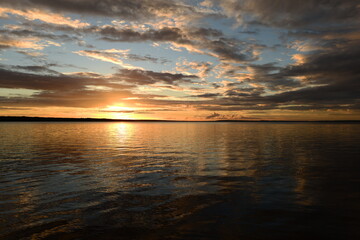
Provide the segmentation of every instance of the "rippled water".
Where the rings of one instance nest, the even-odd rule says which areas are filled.
[[[323,236],[329,239],[360,239],[360,124],[277,123],[138,123],[0,123],[0,239],[318,239]]]

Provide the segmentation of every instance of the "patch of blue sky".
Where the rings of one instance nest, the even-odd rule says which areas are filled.
[[[283,67],[284,67],[293,62],[292,58],[291,60],[291,55],[288,54],[289,50],[287,49],[283,49],[283,51],[268,49],[266,49],[262,52],[260,60],[259,60],[254,63],[259,64],[276,63],[276,66]]]
[[[258,31],[256,35],[254,35],[254,37],[258,42],[258,43],[266,45],[270,47],[283,43],[282,42],[280,38],[280,37],[283,32],[279,30],[273,29],[275,28],[262,27],[258,27]]]
[[[232,36],[232,35],[237,33],[238,31],[238,26],[236,26],[235,22],[233,19],[225,18],[217,18],[213,17],[211,18],[207,18],[203,20],[203,23],[205,24],[201,25],[205,28],[209,27],[210,28],[219,30],[226,36]]]
[[[24,51],[24,49],[4,49],[4,50],[0,52],[1,53],[0,58],[2,64],[9,65],[34,65],[34,63],[31,57],[29,57],[23,54],[18,53],[17,50]]]
[[[17,21],[13,20],[14,19],[4,17],[0,17],[0,24],[2,27],[9,24],[12,25],[17,23]]]

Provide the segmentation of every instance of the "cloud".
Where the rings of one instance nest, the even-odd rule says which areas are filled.
[[[2,29],[0,29],[0,44],[2,41],[3,48],[26,48],[38,50],[42,50],[46,47],[51,45],[60,47],[64,42],[76,43],[78,46],[91,48],[95,47],[90,44],[86,43],[78,33],[76,33],[76,28],[66,27],[69,31],[69,34],[59,33],[60,32],[55,33],[51,31],[53,26],[55,31],[58,31],[57,27],[53,25],[49,24],[34,24],[27,22],[20,25],[4,25]]]
[[[63,41],[79,41],[81,40],[77,37],[64,34],[57,35],[48,31],[35,31],[29,28],[21,28],[24,26],[18,27],[20,28],[12,29],[8,27],[10,26],[5,26],[5,29],[0,29],[0,34],[6,36],[10,36],[13,38],[28,38],[30,37],[40,39],[48,39],[54,41],[58,41],[56,40]]]
[[[107,62],[111,62],[112,63],[120,66],[124,68],[134,69],[135,67],[129,64],[124,63],[124,62],[119,58],[125,54],[127,54],[127,50],[122,50],[110,49],[108,50],[84,50],[73,52],[83,56],[84,56],[96,59]]]
[[[93,29],[101,35],[103,40],[113,41],[128,42],[142,42],[146,41],[163,42],[174,42],[182,44],[191,44],[191,40],[188,39],[185,32],[178,28],[172,27],[166,27],[159,29],[149,29],[145,31],[139,31],[135,29],[127,28],[119,28],[112,26],[106,26],[102,27]]]
[[[83,89],[87,85],[97,85],[106,84],[105,80],[101,79],[74,77],[66,75],[44,75],[28,73],[20,72],[4,69],[0,69],[0,88],[24,89],[43,90],[48,90],[53,91],[62,90]],[[21,68],[20,66],[15,68]]]
[[[51,69],[47,66],[37,66],[39,65],[23,66],[18,65],[16,66],[12,66],[13,69],[26,70],[24,71],[35,72],[39,72],[52,74],[59,75],[60,73]]]
[[[218,93],[203,93],[205,94],[200,94],[191,96],[191,97],[204,98],[212,98],[217,97],[222,95]]]
[[[245,0],[241,1],[231,0],[214,0],[213,2],[217,4],[222,8],[226,15],[235,19],[240,23],[254,23],[258,23],[269,26],[269,25],[283,28],[304,27],[314,26],[318,27],[324,24],[338,24],[351,21],[359,21],[360,10],[356,1],[350,0],[336,0],[328,1],[308,0],[295,0],[291,1],[283,0],[275,0],[271,1],[265,0]]]
[[[44,91],[33,95],[32,98],[24,99],[16,99],[19,101],[23,100],[23,104],[25,105],[29,104],[31,106],[52,106],[75,107],[87,108],[96,107],[101,107],[112,104],[120,100],[121,99],[136,96],[128,90],[113,90],[109,91],[103,90],[94,90],[78,89],[80,90],[64,91],[58,91],[54,92]]]
[[[138,68],[140,67],[135,67],[129,64],[126,64],[121,60],[124,59],[135,61],[147,61],[155,63],[159,62],[163,64],[169,61],[164,58],[157,58],[149,56],[150,55],[143,56],[135,54],[129,53],[129,49],[125,50],[117,49],[108,49],[106,50],[84,50],[74,52],[82,56],[85,56],[112,63],[116,64],[122,67],[130,69]]]
[[[16,9],[0,7],[0,15],[4,17],[6,15],[8,16],[9,14],[14,15],[20,16],[26,19],[31,21],[36,20],[40,20],[44,22],[59,25],[65,25],[76,28],[82,28],[90,25],[87,23],[82,22],[78,20],[73,20],[69,17],[65,17],[62,15],[37,9],[16,10]]]
[[[184,60],[184,61],[176,63],[177,67],[176,68],[177,71],[182,72],[186,72],[190,70],[194,70],[197,71],[197,75],[202,78],[206,77],[210,72],[212,69],[212,63],[210,62],[196,62],[194,61],[190,62],[186,60]]]
[[[2,68],[0,71],[0,88],[17,89],[26,89],[37,90],[34,94],[29,97],[8,97],[0,99],[0,106],[7,107],[15,107],[20,106],[27,107],[42,106],[40,107],[53,106],[76,107],[98,107],[110,105],[123,99],[123,101],[145,101],[145,103],[155,97],[165,97],[162,95],[156,95],[142,92],[137,89],[137,85],[145,85],[158,83],[165,84],[172,84],[187,83],[198,77],[194,75],[187,75],[148,71],[143,70],[121,69],[115,74],[107,76],[87,72],[70,74],[57,74],[44,66],[12,66],[12,70]],[[15,70],[22,70],[27,72],[13,71]],[[30,71],[35,73],[28,73]]]
[[[222,61],[237,62],[248,62],[257,60],[259,52],[267,46],[254,43],[250,43],[233,38],[226,38],[219,30],[208,28],[175,28],[165,27],[161,29],[151,29],[141,32],[130,28],[120,29],[113,26],[105,26],[100,28],[92,28],[93,32],[101,35],[101,39],[108,41],[133,42],[144,42],[148,41],[159,42],[168,42],[179,48],[184,48],[191,52],[209,55],[218,58]]]
[[[0,35],[0,49],[14,48],[29,49],[40,50],[52,43],[50,42],[45,42],[40,39],[36,37],[34,37],[14,38],[6,35]]]
[[[179,83],[191,83],[193,79],[199,78],[195,75],[191,75],[177,74],[166,72],[157,72],[138,69],[120,69],[118,73],[113,75],[124,81],[129,83],[141,85],[149,85],[157,83],[163,83],[172,85],[176,85]]]
[[[18,50],[17,52],[31,58],[36,58],[45,56],[44,55],[44,54],[40,52],[28,51]]]
[[[329,50],[308,55],[305,60],[304,63],[289,67],[283,69],[280,74],[284,76],[297,77],[303,77],[304,81],[308,87],[295,91],[286,92],[272,97],[271,99],[278,102],[291,101],[302,103],[335,103],[333,102],[353,104],[360,100],[360,85],[359,81],[360,77],[360,72],[358,67],[360,63],[358,59],[360,59],[360,48],[357,46],[349,46],[345,48]]]
[[[55,1],[37,0],[18,0],[16,1],[10,1],[2,2],[1,4],[6,7],[11,7],[16,9],[23,10],[34,8],[48,11],[66,13],[73,13],[82,15],[114,17],[132,21],[147,20],[161,17],[176,16],[186,16],[192,19],[197,16],[206,14],[206,12],[202,11],[196,7],[184,4],[178,1],[164,0],[107,0],[103,1],[93,0],[79,0],[75,1],[71,0],[59,0]]]
[[[360,101],[360,74],[359,70],[360,48],[355,42],[349,40],[344,44],[340,44],[336,47],[308,53],[304,55],[301,62],[283,67],[278,67],[275,63],[261,64],[249,64],[246,68],[240,67],[234,67],[233,71],[248,70],[247,74],[241,75],[242,82],[227,84],[231,88],[225,92],[225,97],[212,104],[219,106],[205,109],[210,110],[219,110],[270,109],[294,110],[319,109],[355,109],[358,105]],[[255,84],[256,88],[247,88],[251,91],[247,93],[244,84]],[[274,92],[265,94],[265,90],[273,90]]]

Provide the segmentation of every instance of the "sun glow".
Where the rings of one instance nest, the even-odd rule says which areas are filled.
[[[100,110],[103,114],[101,115],[106,118],[121,119],[137,119],[134,113],[135,113],[136,110],[135,109],[130,107],[125,107],[121,105],[123,104],[119,104],[115,105],[112,105]]]
[[[129,107],[125,107],[117,105],[111,105],[113,106],[109,106],[102,110],[107,111],[114,111],[125,112],[134,111],[134,109]]]

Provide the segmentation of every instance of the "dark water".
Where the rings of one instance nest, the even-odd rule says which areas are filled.
[[[321,239],[360,239],[360,124],[240,123],[0,123],[0,239]]]

